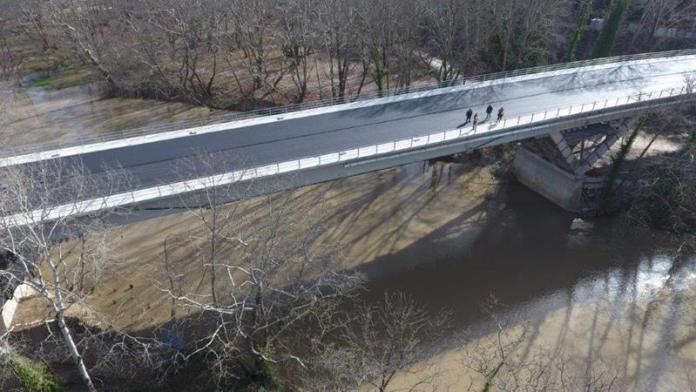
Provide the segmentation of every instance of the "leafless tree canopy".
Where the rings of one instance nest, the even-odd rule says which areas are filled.
[[[4,49],[6,40],[14,41],[20,33],[45,53],[60,56],[75,56],[88,65],[117,93],[161,98],[217,107],[257,107],[261,104],[279,104],[321,98],[352,99],[367,91],[381,94],[406,89],[414,83],[425,80],[445,81],[476,73],[504,70],[558,62],[588,51],[596,37],[594,32],[584,33],[589,17],[607,17],[613,2],[588,2],[576,0],[388,0],[377,2],[362,0],[195,0],[183,2],[176,0],[72,0],[24,1],[15,8],[12,0],[6,0],[0,7],[8,11],[0,37],[0,75],[18,66],[22,56]],[[689,46],[682,33],[695,31],[694,18],[696,6],[688,0],[633,2],[623,23],[615,52],[648,51]]]
[[[335,340],[317,347],[318,353],[306,377],[306,382],[311,390],[324,391],[351,391],[367,385],[372,390],[383,392],[391,390],[392,382],[397,373],[408,373],[409,367],[427,359],[430,354],[428,347],[440,337],[449,317],[446,309],[438,315],[427,312],[423,306],[404,293],[386,293],[382,302],[377,305],[359,305],[347,314],[342,314],[340,325],[335,334]],[[417,390],[419,386],[428,385],[437,374],[436,370],[418,375],[411,388]]]

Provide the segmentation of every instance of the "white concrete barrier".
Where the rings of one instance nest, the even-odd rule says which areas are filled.
[[[10,300],[5,301],[1,306],[0,329],[0,336],[11,329],[13,324],[15,315],[19,305],[22,301],[40,295],[37,291],[29,285],[25,283],[21,283],[14,291],[13,296]]]

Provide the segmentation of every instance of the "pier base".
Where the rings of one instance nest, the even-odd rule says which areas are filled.
[[[626,126],[618,124],[598,124],[587,127],[555,133],[550,136],[525,142],[519,148],[513,164],[513,171],[520,182],[566,210],[577,213],[588,213],[596,208],[596,198],[605,182],[605,178],[592,173],[595,166],[611,149],[614,144],[624,135]]]

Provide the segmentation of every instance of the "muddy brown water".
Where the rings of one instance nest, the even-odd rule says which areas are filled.
[[[79,139],[96,137],[100,135],[113,135],[144,127],[161,127],[209,117],[212,113],[209,109],[178,103],[169,103],[143,99],[109,98],[104,96],[104,87],[98,84],[83,85],[57,90],[41,88],[22,88],[15,81],[1,81],[0,86],[0,134],[2,138],[1,151],[34,144],[55,143],[65,143],[72,144]]]
[[[481,375],[470,369],[481,362],[497,363],[496,345],[489,343],[502,324],[503,336],[513,335],[524,325],[524,341],[510,351],[510,358],[499,376],[500,385],[514,390],[523,389],[518,378],[510,385],[511,373],[531,363],[533,356],[561,352],[578,383],[566,390],[588,387],[591,377],[613,380],[612,390],[678,391],[693,390],[696,359],[696,257],[687,256],[674,257],[680,242],[663,234],[637,229],[624,219],[602,219],[589,222],[579,221],[518,183],[511,183],[506,192],[503,209],[488,220],[477,239],[469,246],[460,246],[457,236],[445,237],[438,230],[421,239],[402,252],[378,259],[363,270],[379,277],[369,281],[365,300],[378,302],[386,290],[407,292],[434,314],[446,310],[452,314],[443,341],[436,343],[427,367],[416,367],[395,382],[407,388],[425,379],[427,374],[437,374],[433,382],[416,389],[427,390],[479,390],[483,383]],[[551,391],[561,386],[549,381]]]
[[[670,255],[676,245],[663,236],[626,226],[629,222],[610,219],[591,221],[575,221],[575,217],[552,204],[518,183],[512,182],[508,187],[504,208],[487,222],[476,241],[471,246],[460,246],[457,236],[446,238],[436,231],[421,239],[402,252],[382,257],[363,269],[370,275],[381,276],[370,281],[368,298],[380,297],[385,290],[407,291],[434,311],[445,307],[453,311],[455,326],[464,326],[482,317],[480,306],[482,299],[493,296],[508,306],[515,307],[534,304],[525,311],[538,312],[569,296],[587,296],[602,290],[606,279],[610,280],[611,289],[622,290],[635,279],[643,291],[651,289],[652,285],[669,274],[693,268],[690,261],[675,265]],[[412,266],[415,262],[415,267],[398,268],[400,264]]]

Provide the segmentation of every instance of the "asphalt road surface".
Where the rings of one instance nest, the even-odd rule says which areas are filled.
[[[95,177],[102,176],[105,168],[116,168],[129,174],[131,181],[104,190],[105,194],[166,184],[193,177],[235,170],[382,143],[459,127],[464,123],[466,111],[470,108],[483,120],[488,103],[494,106],[493,118],[501,105],[505,108],[506,118],[557,109],[579,104],[617,100],[648,89],[684,86],[686,76],[696,71],[696,56],[684,56],[677,58],[659,58],[640,63],[618,63],[599,69],[575,69],[566,73],[553,72],[531,75],[525,80],[511,81],[475,88],[453,88],[451,92],[408,99],[396,97],[393,102],[318,114],[253,125],[222,131],[183,137],[86,153],[58,159],[66,163],[80,162]],[[206,165],[194,159],[203,150],[209,158]],[[24,167],[39,168],[42,162],[26,163]]]

